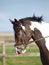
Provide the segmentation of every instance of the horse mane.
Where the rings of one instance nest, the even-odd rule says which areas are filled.
[[[37,18],[34,14],[32,17],[28,17],[20,19],[18,20],[21,22],[26,21],[27,20],[36,22],[36,21],[40,23],[41,23],[42,20],[43,22],[43,17],[42,16],[40,17],[38,16]]]

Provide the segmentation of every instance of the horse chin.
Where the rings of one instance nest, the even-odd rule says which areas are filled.
[[[17,54],[24,54],[26,52],[26,48],[25,50],[17,51]]]
[[[16,52],[16,54],[24,54],[26,51],[26,49],[23,50],[15,48]]]

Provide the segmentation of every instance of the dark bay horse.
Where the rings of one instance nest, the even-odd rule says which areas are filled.
[[[41,23],[42,19],[42,17],[38,17],[32,16],[34,17],[28,17],[23,19],[19,19],[19,21],[16,20],[18,19],[14,19],[14,21],[10,20],[13,25],[14,32],[15,38],[15,44],[16,50],[18,54],[22,53],[26,50],[24,50],[28,44],[30,39],[32,38],[32,34],[33,34],[32,30],[30,28],[31,23],[30,20],[32,21],[36,21],[40,23]]]

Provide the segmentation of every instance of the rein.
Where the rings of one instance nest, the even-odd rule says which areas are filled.
[[[23,50],[27,47],[28,44],[38,41],[43,40],[41,39],[49,38],[49,36],[47,36],[42,38],[41,38],[34,41],[33,39],[33,41],[29,41],[27,45],[25,44],[22,45],[24,45],[24,49]]]
[[[48,38],[49,36],[46,36],[46,37],[38,39],[34,41],[33,39],[33,41],[29,41],[29,44],[33,42],[39,41],[43,39]]]

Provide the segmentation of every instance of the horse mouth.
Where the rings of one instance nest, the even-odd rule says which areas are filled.
[[[24,54],[26,52],[26,48],[25,50],[17,51],[18,54]]]
[[[17,51],[18,54],[21,54],[21,52]]]

